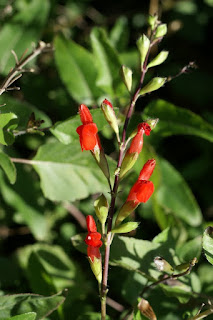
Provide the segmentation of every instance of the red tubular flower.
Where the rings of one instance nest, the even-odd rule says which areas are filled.
[[[138,125],[138,129],[137,133],[133,139],[132,140],[130,147],[127,152],[131,154],[132,153],[138,153],[138,155],[141,151],[143,146],[143,135],[145,132],[145,135],[150,135],[151,130],[150,126],[146,123],[145,122]]]
[[[88,108],[83,104],[81,104],[79,108],[79,112],[81,120],[83,124],[76,129],[76,131],[79,135],[80,142],[82,151],[85,150],[89,150],[94,151],[95,148],[101,149],[101,146],[99,138],[97,133],[98,131],[97,125],[93,122],[93,119],[91,114]]]
[[[133,210],[135,210],[140,203],[144,203],[148,201],[154,191],[154,185],[152,181],[148,181],[148,180],[153,172],[156,162],[154,159],[151,159],[146,162],[141,171],[138,179],[131,189],[128,196],[126,201],[122,207],[121,208],[116,219],[116,225],[120,224],[124,219],[130,215]]]
[[[101,235],[97,230],[96,224],[94,218],[90,215],[88,215],[86,219],[88,232],[87,236],[85,240],[86,244],[90,246],[97,247],[99,247],[98,248],[102,246]]]
[[[102,268],[100,248],[102,246],[101,235],[97,230],[96,224],[94,218],[90,215],[89,214],[86,218],[88,233],[86,237],[85,242],[87,245],[87,256],[88,256],[91,268],[98,282],[101,283],[102,279]]]

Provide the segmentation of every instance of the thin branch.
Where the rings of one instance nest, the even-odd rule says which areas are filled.
[[[199,320],[204,318],[213,313],[213,308],[209,308],[211,309],[208,309],[205,311],[189,319],[190,320]]]
[[[63,205],[64,208],[76,219],[81,227],[86,230],[87,228],[85,217],[79,209],[72,204],[68,202],[64,202]]]
[[[1,95],[5,92],[10,89],[9,87],[19,78],[22,76],[22,72],[27,72],[23,68],[26,64],[32,60],[37,56],[44,52],[52,51],[53,49],[51,45],[52,44],[47,44],[42,41],[40,41],[36,48],[28,55],[24,58],[25,53],[26,55],[26,50],[20,59],[19,61],[16,54],[12,49],[12,53],[14,56],[16,63],[15,67],[11,70],[3,82],[0,86],[0,95]],[[13,90],[17,89],[17,87],[14,87]],[[33,70],[29,70],[30,73]]]
[[[124,310],[124,306],[120,304],[114,300],[108,297],[106,299],[106,303],[111,307],[117,311],[119,312],[123,312]]]

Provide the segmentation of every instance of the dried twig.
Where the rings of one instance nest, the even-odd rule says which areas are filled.
[[[52,51],[53,49],[51,45],[52,44],[47,44],[42,41],[40,41],[35,49],[28,55],[24,58],[26,51],[24,53],[20,59],[19,60],[16,54],[12,49],[12,53],[14,56],[16,63],[15,67],[11,70],[3,82],[0,86],[0,95],[9,90],[18,90],[21,88],[17,87],[10,87],[15,81],[21,77],[23,72],[31,72],[35,71],[33,69],[25,70],[23,67],[29,62],[33,59],[40,54],[44,52]]]

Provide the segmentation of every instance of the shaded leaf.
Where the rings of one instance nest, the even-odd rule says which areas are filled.
[[[9,112],[11,113],[0,114],[0,143],[4,145],[9,145],[13,143],[14,141],[14,137],[12,133],[12,132],[9,131],[9,129],[15,129],[17,125],[17,116],[13,113]]]
[[[38,320],[50,314],[60,306],[65,300],[66,290],[63,291],[51,296],[46,297],[34,294],[23,294],[0,296],[0,318],[3,320],[8,320],[8,318],[17,315],[25,313],[33,312],[37,313],[36,320]]]
[[[36,119],[44,120],[44,124],[40,126],[43,127],[48,127],[52,125],[50,118],[45,114],[34,106],[24,101],[19,100],[12,97],[7,94],[4,94],[4,95],[0,97],[0,104],[6,103],[6,105],[1,107],[1,114],[7,113],[10,112],[14,113],[17,117],[17,125],[16,130],[19,130],[26,129],[28,121],[33,111]]]
[[[16,180],[16,169],[13,163],[10,159],[8,155],[4,153],[0,150],[0,165],[5,173],[8,179],[11,184],[14,184]]]
[[[161,207],[165,209],[167,213],[171,213],[185,222],[189,225],[194,226],[199,226],[202,222],[202,214],[197,202],[188,186],[181,175],[179,173],[171,164],[164,159],[161,158],[158,164],[160,168],[161,176],[161,182],[158,188],[154,194],[155,200]],[[156,202],[153,210],[156,210]]]
[[[207,141],[213,142],[213,126],[208,123],[204,120],[198,115],[189,110],[182,108],[176,106],[164,100],[159,99],[151,102],[144,110],[143,116],[145,120],[147,117],[154,118],[159,118],[159,122],[154,131],[164,137],[169,136],[174,134],[195,135],[203,138],[209,140]]]

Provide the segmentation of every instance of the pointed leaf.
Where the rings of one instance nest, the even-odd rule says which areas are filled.
[[[121,63],[119,57],[117,53],[111,45],[104,30],[100,28],[94,28],[91,34],[91,42],[94,54],[94,60],[96,64],[98,72],[98,76],[96,84],[107,93],[113,97],[115,93],[121,89],[119,87],[123,87],[125,92],[126,90],[124,85],[121,81],[119,73],[120,73]]]
[[[101,92],[96,86],[97,71],[94,64],[94,60],[91,53],[84,48],[77,44],[73,41],[64,39],[59,36],[55,38],[55,57],[58,70],[61,77],[67,89],[70,94],[77,102],[82,103],[89,105],[95,104],[97,97],[100,97]]]

